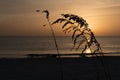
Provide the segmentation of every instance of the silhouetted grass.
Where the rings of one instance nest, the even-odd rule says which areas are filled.
[[[72,49],[74,49],[79,50],[81,45],[84,44],[84,48],[81,53],[84,54],[82,53],[86,53],[86,50],[89,49],[92,51],[90,52],[94,54],[97,53],[102,53],[102,48],[101,50],[100,44],[95,37],[93,32],[92,31],[89,27],[88,23],[83,18],[73,14],[61,14],[62,18],[58,18],[57,20],[52,23],[52,25],[55,24],[59,23],[63,23],[62,30],[63,28],[63,31],[65,34],[70,32],[74,33],[72,34],[72,38],[73,44],[74,44]],[[94,49],[92,48],[93,46],[94,48]]]
[[[46,13],[46,18],[49,24],[52,34],[54,40],[55,46],[58,54],[59,56],[59,51],[56,39],[54,31],[52,27],[52,25],[49,18],[49,11],[48,10],[44,10],[41,12]]]

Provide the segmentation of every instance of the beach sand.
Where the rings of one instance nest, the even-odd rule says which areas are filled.
[[[120,56],[105,56],[103,57],[81,57],[75,58],[71,57],[67,58],[57,58],[53,57],[45,58],[1,58],[0,61],[0,80],[120,80]]]

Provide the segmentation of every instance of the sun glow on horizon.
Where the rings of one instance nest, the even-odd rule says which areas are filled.
[[[0,0],[1,7],[0,8],[0,18],[1,16],[0,25],[0,36],[4,36],[8,35],[13,36],[23,36],[27,35],[29,36],[33,35],[34,36],[39,35],[37,36],[42,36],[46,35],[46,36],[50,35],[49,33],[49,29],[46,28],[48,27],[42,27],[42,25],[47,24],[45,19],[43,15],[42,14],[42,10],[45,9],[49,10],[50,12],[50,20],[51,22],[60,17],[60,14],[74,14],[84,18],[87,22],[89,24],[89,28],[92,29],[93,32],[95,32],[95,35],[100,36],[120,36],[119,32],[120,22],[119,24],[120,12],[120,0],[75,0],[73,4],[73,1],[71,0],[58,0],[60,1],[52,0],[40,0],[36,1],[32,0],[21,0],[17,1],[15,0],[11,0],[15,3],[13,3],[10,1],[4,0]],[[59,30],[61,30],[61,25],[60,28],[55,27],[54,26],[55,34],[57,35],[64,36],[63,32]],[[38,9],[40,10],[40,13],[36,13],[35,10]],[[59,27],[59,25],[57,26]]]
[[[86,53],[91,53],[91,52],[90,48],[87,48],[85,52]]]

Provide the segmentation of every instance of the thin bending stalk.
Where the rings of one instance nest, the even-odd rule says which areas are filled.
[[[57,42],[54,31],[51,24],[49,19],[47,19],[51,30],[54,41],[58,55],[60,58],[59,51],[58,47]]]

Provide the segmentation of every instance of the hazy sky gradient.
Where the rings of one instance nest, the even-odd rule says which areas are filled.
[[[47,9],[51,12],[50,13],[51,22],[60,17],[60,14],[65,13],[69,13],[76,14],[83,17],[88,22],[90,27],[97,36],[120,36],[120,14],[120,0],[0,0],[0,36],[39,36],[39,35],[43,36],[47,35],[51,35],[50,31],[48,26],[44,27],[41,25],[47,24],[46,20],[43,14],[41,13],[36,13],[35,10],[39,9],[42,11],[43,9]],[[54,28],[56,35],[64,35],[60,26],[61,25],[55,25]]]

